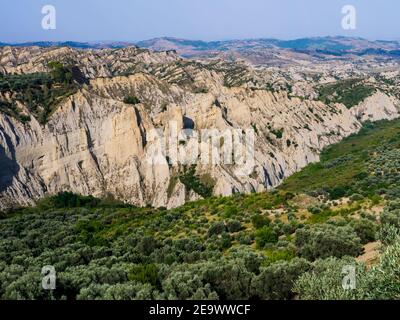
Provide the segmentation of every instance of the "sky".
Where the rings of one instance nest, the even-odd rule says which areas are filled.
[[[106,41],[136,41],[166,36],[198,40],[219,40],[253,38],[268,38],[291,39],[306,37],[336,35],[363,37],[369,39],[400,40],[400,0],[395,0],[0,0],[0,42],[53,41],[79,41],[83,42]],[[353,5],[356,10],[356,30],[343,30],[341,22],[343,17],[342,10],[343,5]],[[56,10],[56,30],[46,30],[42,29],[42,20],[45,15],[41,13],[43,5],[53,5]]]

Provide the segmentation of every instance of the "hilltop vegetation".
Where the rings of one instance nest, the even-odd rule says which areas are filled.
[[[30,117],[24,113],[24,111],[19,109],[15,101],[21,101],[35,117],[42,124],[46,123],[50,114],[54,111],[56,106],[60,100],[76,92],[78,86],[76,81],[81,76],[79,70],[71,66],[67,67],[59,62],[49,62],[50,73],[44,73],[13,74],[5,75],[0,74],[0,111],[4,112],[24,122],[30,121]],[[10,99],[1,98],[7,94],[10,95]]]
[[[287,180],[279,189],[266,193],[209,198],[190,203],[172,210],[134,207],[109,199],[104,200],[64,193],[39,201],[36,207],[16,209],[5,214],[0,224],[0,298],[6,299],[292,299],[296,297],[306,299],[374,299],[399,298],[400,226],[400,204],[397,200],[399,181],[398,154],[400,146],[400,120],[366,125],[362,131],[323,151],[320,163],[311,165]],[[382,256],[370,261],[372,268],[368,269],[355,258],[363,254],[363,246],[376,240],[380,240]],[[53,264],[57,273],[57,286],[55,291],[41,290],[41,267]],[[356,290],[343,290],[342,285],[342,269],[344,265],[356,265],[359,285]]]
[[[343,103],[346,107],[350,109],[352,107],[357,105],[375,92],[376,90],[373,86],[364,84],[362,79],[347,79],[324,85],[323,85],[318,88],[319,100],[327,104],[334,103]]]

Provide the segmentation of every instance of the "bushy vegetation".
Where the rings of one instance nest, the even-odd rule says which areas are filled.
[[[135,96],[133,96],[129,95],[131,96],[126,96],[124,99],[124,103],[129,104],[135,105],[140,103],[140,100]]]
[[[369,268],[350,257],[346,257],[340,260],[336,258],[330,257],[326,259],[320,259],[315,262],[310,270],[302,275],[297,279],[293,290],[298,294],[300,299],[325,299],[329,300],[336,299],[372,300],[389,299],[399,299],[400,295],[400,232],[399,215],[400,201],[390,201],[385,208],[381,216],[381,223],[379,227],[379,232],[375,232],[377,225],[370,220],[362,219],[352,223],[354,230],[365,242],[375,240],[377,237],[382,245],[381,250],[382,254],[377,264]],[[343,276],[343,268],[350,266],[355,268],[356,282],[355,288],[348,290],[344,290],[342,286]]]
[[[396,152],[400,145],[399,120],[369,125],[361,132],[324,151],[321,163],[310,165],[279,188],[271,192],[245,195],[237,194],[231,197],[208,197],[209,193],[202,193],[207,198],[173,209],[137,208],[108,198],[102,199],[65,192],[39,201],[36,207],[15,209],[0,218],[0,299],[294,299],[380,299],[399,298],[400,216],[400,203],[395,199],[398,186]],[[363,254],[363,245],[379,240],[382,245],[382,257],[368,269],[355,259]],[[177,176],[190,190],[199,191],[207,179],[196,174],[194,168],[187,168]],[[41,290],[41,272],[44,265],[53,265],[57,273],[57,285],[54,291]],[[343,277],[342,268],[350,264],[357,267],[357,290],[344,290],[341,285]],[[340,197],[343,188],[345,198]]]
[[[343,80],[330,84],[323,85],[318,88],[319,98],[322,101],[327,104],[334,103],[343,103],[346,107],[350,109],[352,107],[357,105],[361,102],[366,98],[374,93],[376,89],[370,85],[367,85],[363,83],[362,79],[346,79],[348,80]]]
[[[382,251],[383,253],[379,262],[368,269],[362,264],[349,257],[340,260],[331,257],[324,260],[317,260],[309,271],[300,276],[296,282],[294,291],[298,293],[301,299],[353,299],[357,300],[366,299],[374,300],[387,299],[400,299],[400,230],[395,221],[387,220],[380,226],[384,230],[380,233],[382,237],[381,242],[383,246]],[[350,266],[355,267],[356,283],[355,288],[348,290],[344,290],[342,286],[343,274],[343,267]],[[399,209],[388,206],[385,210],[386,214],[394,213]]]
[[[261,268],[259,275],[252,280],[252,287],[255,296],[265,300],[275,300],[290,299],[294,297],[294,293],[292,290],[294,283],[300,276],[310,269],[311,263],[304,259],[297,258],[288,262],[284,261],[273,264],[265,268]]]
[[[17,106],[15,101],[19,101],[24,104],[33,115],[37,118],[40,123],[45,124],[48,120],[49,115],[54,111],[58,103],[64,98],[76,92],[78,85],[78,81],[81,81],[82,76],[77,68],[72,66],[65,67],[61,62],[49,62],[50,73],[10,74],[0,76],[0,97],[7,92],[11,95],[12,102],[2,98],[0,98],[0,111],[4,112],[18,119],[23,122],[27,122],[31,119],[21,111]]]
[[[354,230],[349,226],[336,226],[332,224],[323,224],[297,230],[296,235],[296,245],[300,256],[310,260],[315,260],[319,258],[335,257],[339,258],[346,255],[351,256],[357,256],[362,253],[361,241]]]
[[[41,209],[50,209],[73,208],[77,208],[84,207],[88,208],[103,207],[121,208],[134,207],[123,203],[115,199],[110,195],[102,199],[96,198],[92,196],[84,196],[75,194],[71,192],[61,192],[57,194],[57,195],[45,198],[37,202],[37,207]]]
[[[327,195],[332,199],[338,199],[344,197],[350,197],[355,194],[359,197],[367,197],[378,201],[382,195],[393,200],[400,196],[400,164],[397,160],[400,154],[400,120],[382,121],[376,124],[366,123],[360,133],[352,135],[341,142],[325,149],[322,153],[320,162],[308,166],[303,170],[288,178],[282,185],[281,189],[297,193],[305,192],[315,194]]]
[[[198,194],[205,198],[213,196],[212,195],[213,188],[215,183],[211,177],[207,175],[200,176],[196,174],[196,167],[197,166],[193,165],[188,168],[185,167],[179,177],[180,182],[184,184],[188,192],[192,190]]]

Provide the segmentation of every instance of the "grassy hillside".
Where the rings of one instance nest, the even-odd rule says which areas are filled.
[[[399,175],[400,165],[396,159],[399,154],[400,142],[400,120],[382,121],[375,124],[366,123],[360,132],[345,139],[340,143],[330,146],[321,153],[321,162],[310,165],[287,179],[280,188],[282,190],[299,193],[309,192],[325,194],[334,199],[355,193],[360,193],[366,196],[372,196],[389,193],[389,197],[396,198],[399,194],[393,193],[397,188],[399,182]]]
[[[400,222],[400,202],[396,201],[398,189],[398,155],[400,144],[400,120],[366,125],[362,131],[325,150],[320,164],[312,164],[289,179],[278,189],[267,193],[208,198],[171,210],[133,207],[109,199],[103,200],[66,193],[42,200],[36,207],[19,209],[8,213],[0,220],[0,298],[5,299],[285,299],[292,299],[296,296],[307,299],[324,298],[338,299],[347,298],[362,299],[399,297],[399,277],[397,265],[400,261],[400,247],[398,238]],[[360,272],[360,287],[350,292],[341,288],[342,270],[338,267],[347,264],[356,265]],[[382,262],[377,257],[368,263],[374,265],[368,272],[354,258],[363,254],[363,245],[381,240]],[[57,273],[57,286],[55,291],[41,290],[41,267],[53,264]]]

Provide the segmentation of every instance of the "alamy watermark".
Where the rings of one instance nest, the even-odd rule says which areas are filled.
[[[44,7],[43,5],[41,12],[44,16],[41,23],[43,29],[46,30],[55,30],[56,28],[56,8],[52,5],[45,5]]]
[[[46,266],[44,266],[41,271],[42,279],[42,288],[45,290],[55,290],[56,288],[56,272],[54,266],[48,265]]]
[[[179,129],[177,122],[171,121],[165,130],[159,129],[150,130],[147,136],[147,140],[149,144],[149,148],[146,161],[150,164],[155,165],[163,165],[168,164],[172,166],[201,164],[204,165],[233,165],[235,176],[247,176],[252,173],[255,165],[254,158],[254,154],[255,136],[254,129],[250,128],[245,130],[228,128],[224,130],[212,129],[203,129],[199,131],[191,129]]]
[[[342,19],[341,24],[343,29],[346,30],[354,30],[356,29],[357,21],[356,8],[352,5],[346,5],[342,7],[342,11],[341,11],[344,16]]]
[[[344,5],[341,10],[342,15],[344,15],[341,21],[341,25],[344,30],[356,30],[357,20],[356,9],[354,5]],[[54,5],[49,4],[42,7],[41,12],[44,16],[42,19],[42,28],[45,30],[56,30],[56,9]]]
[[[356,267],[353,265],[347,265],[342,268],[342,275],[344,275],[343,279],[342,280],[342,288],[345,290],[352,290],[356,289]]]

